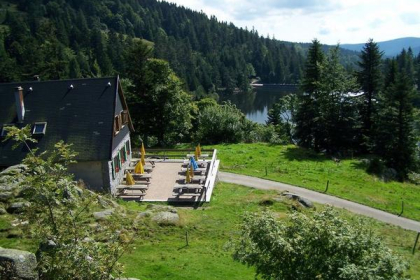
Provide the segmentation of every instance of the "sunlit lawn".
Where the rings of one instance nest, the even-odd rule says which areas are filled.
[[[218,150],[218,157],[221,161],[221,170],[229,172],[248,175],[291,184],[324,193],[328,180],[329,184],[328,194],[344,198],[396,214],[401,212],[402,201],[404,201],[404,211],[403,216],[420,221],[420,187],[409,183],[391,182],[385,183],[375,176],[368,174],[365,170],[366,166],[358,159],[342,159],[340,164],[335,164],[331,158],[321,154],[317,154],[308,150],[292,146],[272,145],[260,143],[256,144],[235,144],[210,146]]]

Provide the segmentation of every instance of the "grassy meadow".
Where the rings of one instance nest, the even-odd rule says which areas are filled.
[[[150,221],[138,228],[138,234],[128,252],[122,257],[121,261],[125,266],[125,276],[139,278],[143,280],[152,279],[239,279],[254,279],[254,269],[233,261],[228,245],[229,239],[237,237],[242,215],[248,211],[260,211],[269,210],[275,212],[280,219],[284,218],[291,210],[293,202],[281,200],[277,191],[264,191],[220,182],[215,189],[211,202],[196,209],[189,207],[177,207],[181,220],[179,226],[166,226],[160,227]],[[412,256],[411,251],[416,234],[413,232],[372,220],[368,218],[368,223],[376,233],[382,236],[385,243],[409,262],[412,267],[409,272],[413,279],[420,279],[420,249]],[[11,220],[7,221],[0,222],[0,246],[35,251],[34,247],[30,240],[15,238],[6,238],[5,234],[10,225]],[[127,215],[134,218],[138,213],[146,209],[148,203],[120,202],[127,210]],[[340,210],[344,218],[351,219],[357,216],[344,210]],[[186,240],[185,235],[188,230],[189,246],[186,246]],[[317,208],[323,207],[317,204]]]
[[[404,200],[404,211],[402,216],[416,220],[420,220],[420,187],[413,184],[396,182],[384,182],[379,178],[366,172],[366,165],[358,158],[348,158],[342,159],[338,165],[330,157],[291,145],[287,146],[258,143],[254,144],[239,144],[217,145],[210,147],[218,149],[218,157],[221,161],[221,170],[223,171],[247,175],[291,184],[320,192],[325,192],[327,181],[329,182],[328,194],[350,200],[395,214],[400,214],[402,206]]]

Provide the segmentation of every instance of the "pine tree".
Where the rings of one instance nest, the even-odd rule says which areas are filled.
[[[319,119],[319,98],[321,87],[320,83],[322,74],[322,68],[325,58],[321,48],[321,44],[318,40],[314,39],[308,53],[305,72],[303,80],[301,84],[301,93],[298,98],[298,106],[294,121],[296,125],[295,132],[295,137],[300,145],[304,147],[311,147],[316,149],[314,150],[319,150],[321,137],[319,127],[320,126]]]
[[[361,69],[358,73],[358,81],[364,93],[364,98],[365,100],[361,107],[361,118],[363,125],[361,133],[361,144],[366,148],[367,144],[371,139],[372,121],[376,112],[374,101],[378,96],[380,92],[382,84],[381,63],[381,59],[384,53],[379,50],[379,46],[370,38],[362,50],[360,57],[359,66]]]
[[[410,170],[412,170],[415,164],[415,141],[413,135],[413,128],[414,116],[412,102],[412,98],[415,92],[411,78],[404,72],[396,72],[397,67],[394,61],[391,70],[387,78],[390,80],[389,85],[380,96],[379,103],[379,111],[375,127],[375,152],[383,158],[387,166],[394,168],[397,172],[399,179],[404,180]]]

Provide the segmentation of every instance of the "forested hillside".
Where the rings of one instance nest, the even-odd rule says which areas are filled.
[[[262,37],[256,30],[246,30],[189,9],[165,2],[159,2],[155,0],[116,0],[110,1],[86,0],[0,0],[0,7],[0,82],[32,79],[32,75],[40,75],[42,79],[56,79],[112,75],[117,74],[124,76],[126,72],[123,58],[127,49],[132,46],[134,40],[143,39],[154,45],[154,56],[169,61],[171,66],[186,84],[186,88],[200,95],[222,89],[232,91],[236,88],[245,89],[249,86],[249,77],[260,77],[264,83],[295,83],[300,80],[308,45],[290,43]],[[354,52],[344,51],[342,58],[347,65],[353,65],[357,57]]]

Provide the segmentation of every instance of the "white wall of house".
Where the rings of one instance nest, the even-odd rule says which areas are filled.
[[[112,152],[112,160],[108,162],[108,173],[110,185],[110,190],[111,194],[115,195],[116,191],[116,186],[118,186],[124,177],[124,171],[126,167],[128,167],[132,157],[131,146],[130,133],[128,133]],[[114,159],[119,155],[121,150],[127,145],[128,141],[129,145],[130,152],[126,154],[127,158],[127,159],[123,164],[120,159],[121,167],[122,168],[119,168],[118,172],[113,172],[113,170],[115,171],[114,163]]]

